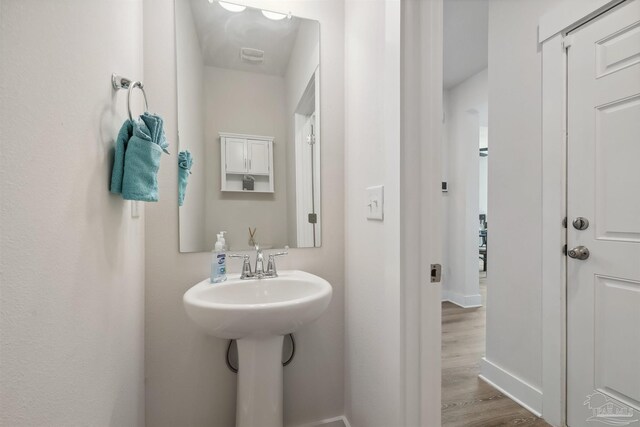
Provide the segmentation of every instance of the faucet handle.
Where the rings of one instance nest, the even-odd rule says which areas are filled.
[[[268,255],[271,257],[275,257],[288,255],[289,245],[285,246],[283,251]]]
[[[273,277],[277,277],[278,276],[275,261],[275,257],[288,255],[288,251],[289,247],[285,245],[284,251],[276,253],[270,254],[269,254],[266,274],[269,276]]]
[[[250,256],[247,254],[229,254],[228,257],[231,258],[242,258],[243,260],[241,279],[245,279],[249,278],[253,276],[251,269],[250,260]]]

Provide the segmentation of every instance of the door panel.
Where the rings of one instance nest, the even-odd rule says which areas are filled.
[[[591,253],[587,260],[567,259],[567,422],[570,427],[584,427],[598,421],[608,424],[623,425],[639,418],[640,402],[640,0],[630,0],[576,30],[568,54],[568,147],[567,204],[569,224],[567,236],[569,249],[584,245]],[[572,219],[585,216],[591,224],[586,230],[578,230],[571,226]]]
[[[247,168],[246,161],[246,139],[226,138],[226,168],[227,172],[240,173],[246,172]]]
[[[640,24],[634,24],[596,43],[596,53],[597,77],[601,77],[606,74],[621,70],[621,69],[635,64],[640,63]]]
[[[249,173],[256,174],[269,174],[269,146],[267,142],[254,140],[247,140],[248,158],[249,162],[248,169]]]
[[[624,328],[619,326],[629,324],[636,328],[640,327],[640,282],[601,276],[595,276],[595,340],[598,344],[595,348],[595,388],[607,390],[609,394],[615,394],[617,399],[630,406],[640,406],[640,370],[637,365],[640,358],[640,348]]]
[[[640,119],[640,95],[596,108],[596,179],[597,235],[599,239],[622,240],[640,242],[640,197],[628,197],[640,191]]]

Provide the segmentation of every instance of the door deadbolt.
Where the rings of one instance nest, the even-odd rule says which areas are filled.
[[[568,256],[574,259],[583,260],[585,260],[589,258],[590,254],[589,249],[584,246],[578,246],[568,251]]]
[[[583,217],[577,217],[572,223],[574,228],[578,230],[586,230],[589,226],[589,220]]]

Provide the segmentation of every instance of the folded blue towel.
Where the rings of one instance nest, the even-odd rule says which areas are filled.
[[[158,194],[157,173],[159,169],[160,160],[162,153],[160,146],[146,139],[144,139],[134,134],[127,145],[122,190],[122,197],[127,200],[134,200],[152,202],[158,201]]]
[[[191,173],[191,168],[193,164],[192,154],[187,150],[179,152],[178,158],[178,163],[179,167],[178,174],[179,183],[178,194],[178,198],[179,206],[183,206],[188,181],[188,177]]]
[[[111,193],[121,193],[123,198],[128,200],[149,201],[158,201],[157,173],[159,169],[160,159],[163,151],[167,152],[168,143],[164,132],[162,119],[158,116],[146,113],[134,122],[127,120],[120,131],[116,144],[116,152],[112,175]]]

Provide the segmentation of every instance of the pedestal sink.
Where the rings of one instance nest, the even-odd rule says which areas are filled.
[[[230,275],[227,281],[214,285],[207,279],[190,288],[184,295],[183,300],[188,316],[205,332],[216,337],[237,340],[239,364],[236,421],[236,427],[283,427],[283,404],[282,351],[283,337],[318,318],[328,306],[332,295],[331,285],[324,279],[303,271],[281,271],[276,278],[241,280],[238,275]]]

